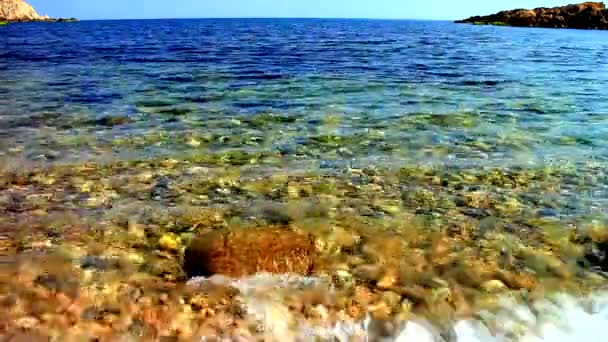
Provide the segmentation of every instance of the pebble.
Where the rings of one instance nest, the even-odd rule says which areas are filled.
[[[125,260],[135,265],[143,265],[145,262],[145,257],[142,255],[138,253],[130,253],[125,256]]]
[[[544,208],[539,210],[538,209],[537,214],[538,216],[543,218],[556,217],[559,215],[557,211],[558,210],[556,210],[552,208]]]
[[[40,324],[40,322],[37,318],[29,316],[25,317],[23,317],[18,319],[15,321],[15,325],[20,328],[26,330],[30,330],[36,327]]]
[[[102,256],[98,256],[90,255],[91,256],[86,256],[81,259],[80,265],[82,269],[94,269],[103,271],[118,268],[119,264],[118,261],[112,258],[107,258]]]
[[[376,265],[361,265],[355,269],[355,275],[359,278],[364,281],[375,281],[379,279],[382,275],[382,268]]]
[[[47,216],[48,214],[47,210],[43,209],[38,209],[34,210],[30,213],[34,216],[43,217],[43,216]]]
[[[14,147],[10,147],[8,150],[9,153],[15,154],[23,152],[25,149],[25,147],[23,146],[16,146]]]
[[[491,293],[495,293],[500,292],[507,289],[507,287],[502,281],[495,279],[484,282],[484,283],[481,284],[481,288],[485,291]]]
[[[382,293],[382,300],[387,303],[390,307],[395,307],[399,305],[401,301],[401,295],[391,291],[387,291]]]
[[[201,174],[206,175],[210,173],[209,168],[205,167],[197,166],[196,166],[188,168],[185,172],[185,174],[188,175],[192,176],[193,175],[197,175]]]
[[[186,143],[188,145],[192,147],[199,147],[201,144],[202,143],[198,140],[194,138],[190,138]]]
[[[144,240],[146,236],[145,231],[145,226],[141,224],[139,224],[132,220],[129,220],[128,225],[128,233],[132,238],[140,240]]]
[[[354,246],[360,242],[360,236],[353,232],[351,232],[339,227],[335,227],[330,235],[329,240],[333,241],[337,244],[343,247],[349,248]]]
[[[397,271],[392,269],[387,271],[386,271],[382,277],[378,280],[377,285],[378,287],[382,289],[386,289],[390,288],[394,286],[398,283],[399,279]]]
[[[353,299],[354,297],[355,302],[361,304],[365,306],[370,304],[372,302],[377,299],[377,295],[373,293],[370,289],[364,286],[356,286],[354,289]]]
[[[352,278],[352,274],[349,272],[345,270],[337,270],[335,273],[336,276],[343,279],[348,279]]]
[[[372,314],[372,317],[377,320],[385,320],[389,318],[391,314],[392,311],[390,307],[383,301],[379,302],[379,303],[372,305],[369,306],[368,309]]]
[[[171,251],[173,252],[179,250],[180,244],[180,238],[173,234],[168,234],[170,233],[162,235],[158,242],[159,246],[162,250]]]
[[[328,309],[324,306],[320,304],[318,305],[317,305],[312,308],[312,312],[315,317],[320,319],[323,321],[327,321],[329,317],[329,313]]]
[[[438,260],[446,257],[449,253],[451,248],[450,245],[450,241],[446,238],[440,238],[433,241],[431,251],[432,259],[434,260]]]
[[[536,287],[536,280],[532,276],[523,274],[517,274],[505,271],[499,271],[498,276],[509,288],[514,289],[526,289],[531,290]]]

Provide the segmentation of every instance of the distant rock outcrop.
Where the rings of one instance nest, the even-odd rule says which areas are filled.
[[[34,8],[23,0],[0,0],[0,22],[16,22],[39,21],[77,21],[73,18],[67,19],[54,19],[47,16],[42,16],[38,14]]]
[[[43,20],[48,18],[39,15],[31,5],[22,0],[0,0],[0,21],[28,21]]]
[[[587,2],[583,3],[551,8],[521,9],[500,12],[489,16],[476,16],[463,20],[457,21],[457,23],[468,23],[484,25],[505,25],[525,27],[564,28],[587,29],[608,29],[608,11],[603,2]]]

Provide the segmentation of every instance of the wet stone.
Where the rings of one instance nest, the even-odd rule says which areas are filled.
[[[467,209],[462,209],[462,213],[467,216],[474,218],[481,219],[491,216],[491,214],[486,209],[474,208],[465,208]]]
[[[86,256],[81,259],[80,265],[82,269],[93,269],[101,271],[106,271],[120,268],[120,263],[117,259],[100,256]]]
[[[487,281],[480,285],[482,289],[487,292],[494,293],[502,291],[508,288],[506,286],[502,281],[494,279]]]
[[[130,118],[123,116],[107,116],[98,119],[92,122],[93,124],[98,125],[111,127],[114,126],[118,126],[127,124],[132,122]]]
[[[291,223],[292,219],[285,211],[285,209],[280,206],[275,206],[269,205],[264,207],[261,211],[262,217],[266,220],[271,224],[281,224],[285,225]]]
[[[608,241],[606,242],[594,243],[588,247],[586,252],[580,263],[581,264],[590,268],[595,271],[608,272]]]
[[[172,281],[184,279],[184,274],[182,269],[178,263],[172,260],[165,259],[161,258],[153,258],[147,261],[142,270],[151,274],[155,276],[160,277],[166,280]]]
[[[184,261],[184,269],[189,277],[219,274],[236,277],[251,275],[259,272],[280,273],[292,273],[304,275],[310,274],[313,270],[316,254],[315,241],[311,236],[280,229],[254,229],[228,232],[213,232],[193,239],[185,252]]]
[[[559,216],[559,215],[558,211],[552,208],[544,208],[537,211],[537,216],[542,218],[546,218],[555,217]]]
[[[169,191],[170,179],[166,177],[160,177],[156,182],[156,183],[152,189],[150,195],[151,199],[155,200],[159,200],[167,196],[167,195]]]
[[[77,281],[68,277],[64,276],[46,273],[40,275],[34,280],[34,284],[38,285],[50,291],[57,292],[61,292],[73,297],[77,295],[79,291],[79,285]]]

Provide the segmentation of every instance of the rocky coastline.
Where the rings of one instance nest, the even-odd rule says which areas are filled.
[[[46,18],[27,20],[4,20],[0,19],[0,22],[9,23],[13,23],[32,22],[58,22],[62,23],[67,22],[76,22],[80,21],[79,19],[75,18],[52,18],[48,17],[50,18]]]
[[[75,18],[54,18],[44,15],[39,15],[34,8],[23,0],[0,0],[0,23],[7,24],[5,23],[26,22],[74,22],[79,20]]]
[[[519,9],[504,11],[499,12],[495,14],[486,16],[474,16],[467,19],[456,21],[456,23],[465,23],[481,25],[495,25],[525,27],[560,28],[585,29],[597,29],[604,30],[608,29],[608,10],[603,2],[587,2],[583,3],[551,8]]]

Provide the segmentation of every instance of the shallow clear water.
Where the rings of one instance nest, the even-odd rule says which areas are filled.
[[[467,26],[443,22],[336,20],[257,20],[87,21],[68,25],[41,23],[10,25],[0,28],[0,137],[5,157],[23,156],[32,160],[80,160],[84,158],[157,156],[202,150],[197,141],[212,150],[233,149],[279,153],[294,166],[303,165],[307,168],[343,166],[348,164],[429,162],[474,165],[506,165],[562,161],[573,162],[605,161],[608,156],[608,145],[603,137],[608,133],[608,95],[603,88],[608,80],[608,66],[605,62],[608,37],[604,32]],[[128,119],[113,126],[99,119],[114,115]],[[252,119],[262,114],[270,114],[260,120]]]
[[[55,291],[87,290],[94,300],[81,302],[83,312],[102,312],[91,319],[103,322],[105,312],[134,319],[127,333],[179,334],[161,327],[214,325],[213,319],[199,320],[202,306],[180,287],[160,327],[147,304],[167,301],[165,290],[157,291],[156,282],[182,286],[191,274],[184,274],[184,250],[210,231],[233,234],[246,248],[233,247],[236,266],[265,270],[257,254],[274,253],[255,246],[267,229],[276,234],[303,233],[316,251],[296,257],[320,267],[305,276],[330,282],[316,291],[337,296],[341,304],[309,302],[303,288],[275,292],[277,276],[228,280],[241,293],[239,310],[221,306],[213,318],[226,325],[225,313],[240,323],[272,323],[266,333],[295,335],[286,322],[317,317],[326,329],[301,332],[347,339],[356,333],[373,340],[363,319],[367,312],[403,324],[413,316],[439,325],[438,330],[416,323],[391,327],[389,337],[398,340],[433,340],[440,331],[460,341],[565,340],[590,332],[588,339],[605,340],[604,332],[587,327],[606,322],[605,296],[608,242],[608,142],[608,95],[607,36],[606,32],[457,25],[449,22],[275,19],[217,20],[88,21],[75,23],[23,23],[0,26],[0,264],[9,270],[0,274],[0,289],[21,301],[0,300],[10,308],[5,318],[13,332],[35,323],[67,335],[88,336],[90,315],[76,315],[79,324],[54,327],[40,314],[63,315],[53,304],[40,308]],[[586,304],[572,299],[593,291],[601,295]],[[529,303],[556,292],[573,296]],[[277,248],[309,250],[295,244]],[[304,311],[287,306],[293,299]],[[556,314],[567,312],[569,318],[559,321]],[[251,227],[249,239],[237,238]],[[97,306],[107,301],[112,311]],[[190,335],[208,336],[206,329]],[[133,299],[134,288],[144,296]],[[124,311],[123,303],[137,305]],[[107,333],[126,334],[115,328]]]

